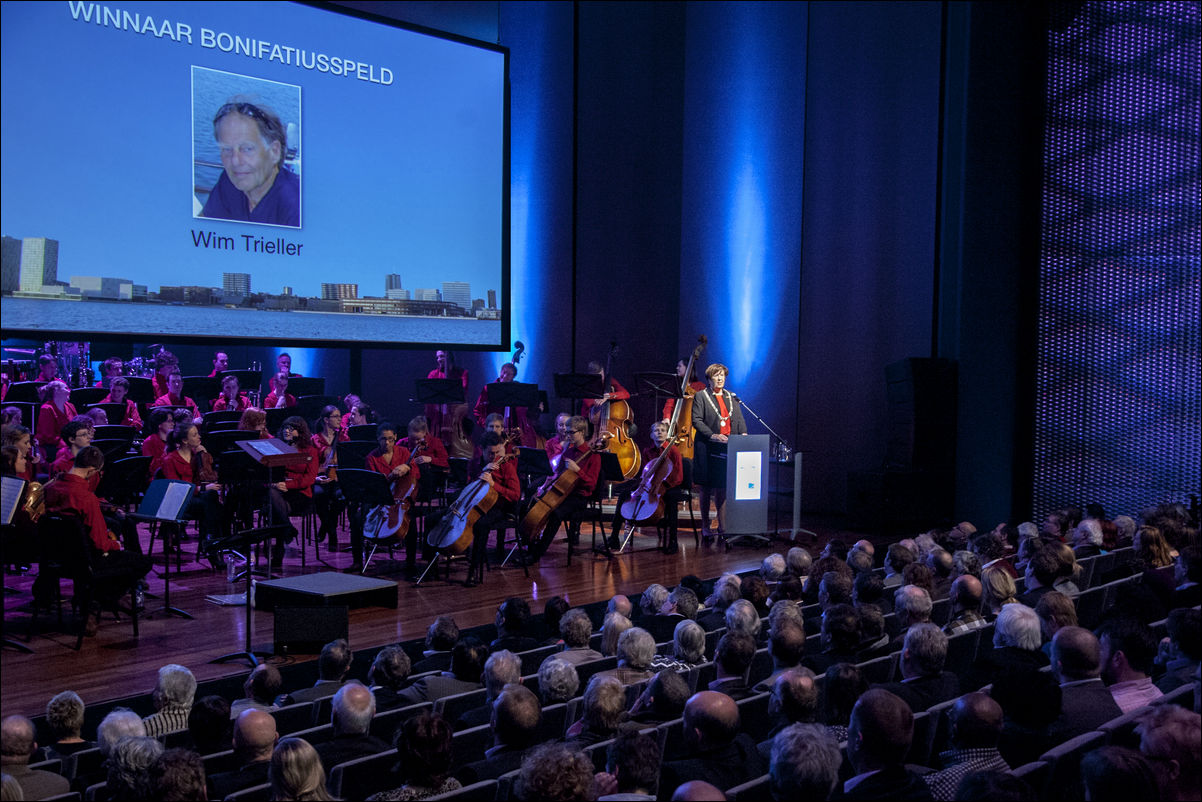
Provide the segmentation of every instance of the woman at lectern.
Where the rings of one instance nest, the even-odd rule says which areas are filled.
[[[712,543],[714,534],[709,525],[709,504],[712,496],[717,510],[717,533],[724,534],[724,517],[726,473],[726,444],[730,436],[747,435],[747,429],[738,397],[724,387],[729,368],[720,363],[713,363],[706,370],[708,386],[695,395],[692,408],[692,422],[696,432],[694,456],[694,482],[701,487],[700,500],[703,543]]]

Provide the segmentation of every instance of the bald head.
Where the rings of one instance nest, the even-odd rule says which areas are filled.
[[[607,612],[616,612],[628,618],[632,616],[633,606],[629,598],[625,595],[621,594],[617,594],[611,598],[608,605]]]
[[[1096,636],[1088,630],[1078,626],[1068,626],[1058,629],[1052,640],[1051,657],[1052,668],[1059,680],[1065,682],[1096,678],[1100,672],[1100,645]]]
[[[953,706],[950,715],[953,742],[960,749],[988,748],[996,747],[1003,727],[1003,711],[999,704],[985,693],[976,692],[961,696]]]
[[[857,551],[861,551],[873,557],[875,553],[875,547],[871,542],[865,539],[860,539],[853,546],[853,550]]]
[[[366,735],[375,712],[375,699],[371,691],[357,681],[353,681],[340,688],[333,698],[331,720],[335,733],[343,734]]]
[[[715,786],[707,782],[694,780],[681,784],[675,791],[671,798],[672,802],[725,802],[726,798],[725,794]]]
[[[273,749],[278,739],[275,718],[265,711],[250,709],[241,713],[235,721],[233,740],[235,749],[245,762],[255,762],[263,760],[270,760]]]
[[[34,726],[31,720],[22,715],[9,715],[0,722],[0,756],[4,764],[23,764],[28,763],[30,756],[36,747]]]
[[[848,756],[857,774],[895,764],[900,764],[911,746],[913,735],[913,714],[905,701],[888,691],[877,688],[863,693],[853,708],[848,729]]]
[[[686,737],[696,745],[703,748],[728,744],[738,733],[740,722],[738,708],[733,699],[725,694],[713,691],[702,691],[693,695],[686,704],[683,720]]]
[[[982,598],[982,586],[980,580],[970,574],[965,574],[956,578],[951,587],[949,594],[953,605],[959,610],[979,610]]]

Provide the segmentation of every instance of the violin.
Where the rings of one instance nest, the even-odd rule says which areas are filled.
[[[529,510],[519,525],[519,534],[524,537],[527,544],[535,542],[542,534],[546,527],[550,516],[574,490],[579,479],[578,472],[567,468],[567,452],[572,446],[565,444],[555,471],[543,485]],[[588,452],[598,453],[607,449],[609,437],[608,433],[603,433],[588,445]]]
[[[606,449],[617,455],[624,479],[631,479],[639,473],[642,461],[641,453],[629,434],[632,424],[632,411],[630,405],[624,400],[606,399],[589,411],[596,432],[608,432]],[[617,350],[617,344],[612,342],[605,369],[605,378],[609,381],[612,359]],[[611,385],[606,388],[607,393],[613,389]]]
[[[473,539],[473,528],[477,521],[492,510],[500,496],[497,490],[483,478],[483,474],[491,471],[494,465],[498,466],[516,457],[515,453],[508,453],[485,468],[480,477],[466,485],[456,497],[440,522],[427,534],[427,544],[441,553],[449,555],[459,555],[467,550]],[[505,437],[505,445],[520,437],[520,433],[512,432]]]

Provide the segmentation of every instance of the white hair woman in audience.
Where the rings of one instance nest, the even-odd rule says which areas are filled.
[[[617,652],[617,645],[621,634],[633,626],[631,620],[619,613],[608,613],[605,617],[601,630],[601,653],[605,656],[614,656]]]
[[[725,618],[728,631],[740,632],[758,639],[761,627],[760,617],[754,606],[746,600],[738,599],[730,604],[726,609]]]
[[[993,639],[994,649],[983,654],[974,662],[970,685],[974,688],[979,688],[993,682],[1001,676],[1018,676],[1041,669],[1049,664],[1049,658],[1040,648],[1042,643],[1041,622],[1034,610],[1020,603],[1005,605],[998,615]]]
[[[773,553],[764,558],[761,564],[760,573],[765,582],[772,584],[779,582],[786,572],[786,562],[784,556],[778,553]]]
[[[842,758],[839,745],[823,725],[795,723],[778,733],[772,743],[769,771],[771,796],[779,802],[790,802],[794,800],[823,800],[829,798],[837,784]]]
[[[786,569],[789,575],[804,580],[808,575],[812,562],[812,557],[806,548],[799,547],[791,547],[786,554]]]
[[[652,660],[652,671],[666,670],[680,671],[690,669],[705,662],[705,645],[706,633],[700,625],[691,620],[682,620],[675,626],[673,641],[673,652],[671,656],[657,654]]]
[[[651,678],[654,674],[650,669],[652,661],[656,654],[656,646],[653,638],[645,629],[633,627],[622,633],[617,644],[616,651],[618,666],[615,668],[600,672],[597,676],[611,676],[624,685],[634,684]]]
[[[565,702],[575,697],[578,690],[580,681],[576,666],[556,655],[552,655],[544,660],[540,666],[538,674],[538,683],[540,699],[544,708],[549,705]]]
[[[153,699],[157,712],[144,719],[147,736],[156,737],[168,733],[187,729],[189,715],[198,683],[191,671],[182,665],[168,664],[159,669]]]
[[[118,740],[113,746],[106,759],[107,777],[105,790],[110,800],[144,800],[148,802],[154,798],[149,773],[150,766],[164,753],[164,746],[156,738],[145,736],[126,736]]]
[[[650,584],[642,594],[640,600],[639,605],[643,615],[648,616],[658,615],[662,606],[667,599],[669,592],[667,588],[660,584]]]
[[[113,747],[121,738],[129,736],[146,736],[146,730],[141,717],[128,708],[117,708],[107,714],[98,726],[97,735],[97,744],[102,755],[109,755]]]
[[[322,802],[334,799],[326,790],[326,775],[320,758],[312,746],[304,738],[288,737],[280,740],[273,751],[269,771],[270,799],[274,802],[318,800]]]
[[[55,695],[48,703],[46,709],[46,724],[55,741],[44,749],[47,759],[66,756],[95,746],[82,738],[81,733],[84,722],[85,707],[83,701],[76,692],[68,690]]]

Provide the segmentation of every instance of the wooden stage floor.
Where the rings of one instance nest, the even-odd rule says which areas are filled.
[[[38,633],[28,642],[32,655],[5,648],[0,659],[0,709],[3,714],[41,715],[50,696],[67,688],[77,691],[87,704],[152,691],[159,666],[173,662],[188,666],[201,681],[247,672],[247,663],[211,664],[212,659],[244,648],[245,610],[239,606],[218,606],[204,599],[206,595],[237,593],[244,584],[228,585],[224,572],[217,573],[195,560],[196,540],[185,541],[182,569],[177,575],[172,561],[171,603],[195,616],[194,621],[158,614],[139,620],[140,634],[135,639],[127,616],[116,622],[106,613],[96,637],[85,639],[81,652],[75,652],[69,608],[65,603],[63,632],[53,617],[40,616]],[[784,552],[791,544],[779,540],[770,545],[696,546],[687,514],[683,516],[679,552],[668,557],[655,550],[639,551],[611,560],[588,552],[574,554],[571,566],[566,566],[567,548],[562,533],[538,566],[531,567],[528,579],[520,567],[491,568],[481,586],[464,588],[465,565],[457,563],[450,580],[428,580],[420,587],[390,571],[386,554],[366,574],[400,581],[398,610],[374,607],[350,610],[350,643],[355,650],[421,637],[432,618],[448,613],[464,628],[493,622],[496,607],[508,596],[521,596],[531,601],[533,613],[541,614],[542,602],[558,593],[577,606],[621,593],[636,594],[655,581],[670,586],[687,573],[704,578],[756,568],[764,556],[774,551]],[[29,630],[31,591],[36,565],[30,575],[6,575],[4,604],[5,636],[22,643]],[[273,614],[257,610],[252,613],[251,647],[271,651]],[[817,550],[834,535],[854,541],[862,535],[819,523],[802,522],[818,534]],[[155,567],[147,578],[152,594],[163,595],[162,558],[156,541]],[[299,553],[290,547],[282,576],[302,574]],[[337,570],[351,563],[350,553],[328,554],[323,544],[322,556]],[[633,538],[638,549],[655,547],[654,529]],[[305,573],[331,569],[314,561],[310,543]],[[278,665],[312,657],[275,656],[267,659]],[[586,548],[592,541],[588,523],[580,539]],[[163,600],[147,598],[146,610],[154,610]],[[149,537],[144,526],[140,528],[144,549]],[[64,594],[69,594],[70,582],[63,582]],[[343,545],[349,541],[345,529],[341,534]],[[396,552],[398,570],[404,553]]]

